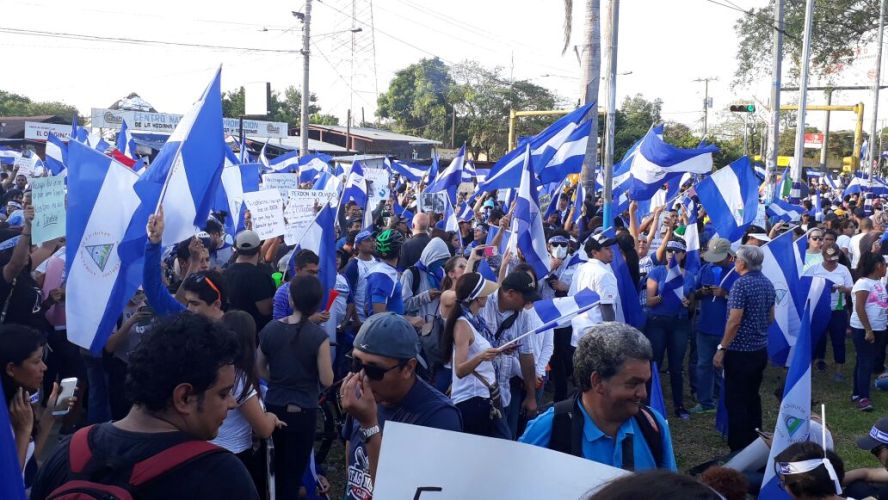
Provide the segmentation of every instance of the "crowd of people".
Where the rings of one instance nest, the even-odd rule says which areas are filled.
[[[32,246],[30,239],[34,210],[25,176],[5,177],[0,236],[0,357],[2,384],[24,482],[33,499],[42,499],[83,488],[101,492],[124,487],[144,497],[313,498],[331,493],[324,466],[345,469],[345,498],[372,498],[385,423],[391,421],[522,442],[639,473],[646,481],[617,480],[588,498],[742,498],[758,489],[763,465],[707,469],[698,479],[678,474],[668,416],[650,406],[652,370],[661,370],[671,389],[671,414],[682,420],[715,413],[722,390],[728,418],[727,443],[732,456],[755,452],[763,425],[760,389],[768,362],[767,341],[779,292],[762,273],[763,245],[787,230],[806,238],[805,275],[826,277],[832,285],[830,327],[815,343],[813,362],[818,371],[830,369],[835,383],[847,385],[852,404],[861,411],[874,411],[870,388],[888,389],[884,355],[888,338],[888,293],[885,288],[888,208],[875,199],[870,215],[857,195],[842,196],[823,188],[822,208],[794,224],[751,225],[739,245],[716,235],[703,209],[692,215],[685,204],[667,205],[640,216],[636,201],[615,220],[615,231],[604,231],[600,201],[569,202],[573,192],[563,192],[544,223],[549,273],[541,277],[519,251],[507,245],[513,209],[494,194],[480,195],[457,231],[445,231],[444,213],[395,214],[395,207],[417,208],[411,190],[400,189],[373,210],[373,223],[366,227],[362,208],[351,202],[339,208],[335,288],[326,291],[318,279],[320,256],[275,238],[263,240],[249,227],[226,238],[222,214],[214,214],[199,235],[163,249],[164,215],[162,208],[149,219],[141,289],[132,298],[100,353],[74,347],[65,337],[65,238]],[[779,453],[775,469],[793,498],[888,495],[888,419],[882,417],[857,443],[877,458],[876,468],[845,471],[841,458],[817,433]],[[315,464],[313,454],[320,397],[334,393],[347,417],[342,430],[346,464]],[[574,296],[587,288],[599,296],[596,306],[566,324],[535,335],[522,335],[544,325],[534,305],[541,301]],[[690,229],[700,234],[702,268],[686,270]],[[646,322],[641,329],[626,324],[626,300],[642,304]],[[60,403],[58,380],[77,378],[77,394]],[[846,336],[854,345],[854,367],[847,370]],[[46,446],[55,426],[64,438]]]

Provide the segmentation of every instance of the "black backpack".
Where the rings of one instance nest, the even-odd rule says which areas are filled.
[[[548,448],[557,451],[583,458],[582,443],[584,419],[578,409],[579,397],[574,397],[555,403],[550,440]],[[662,467],[664,451],[662,441],[662,437],[652,410],[648,406],[642,405],[639,412],[633,417],[641,431],[643,437],[655,460],[657,467]],[[634,461],[633,440],[631,435],[627,435],[622,442],[623,470],[634,471]],[[574,418],[575,413],[579,414]]]
[[[411,283],[412,296],[416,296],[418,292],[419,288],[420,280],[420,273],[419,269],[415,266],[410,266],[407,270],[411,273],[412,277],[412,285]]]

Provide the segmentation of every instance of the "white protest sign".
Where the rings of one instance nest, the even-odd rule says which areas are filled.
[[[757,212],[756,216],[752,224],[760,227],[764,229],[767,228],[766,223],[767,219],[766,212],[766,206],[762,203],[758,204]]]
[[[384,201],[388,199],[390,195],[389,180],[389,173],[386,169],[366,168],[363,173],[368,185],[368,205],[371,209],[375,209],[380,201]]]
[[[299,174],[295,173],[270,173],[262,176],[262,189],[276,189],[282,192],[282,193],[292,189],[298,189],[299,185]]]
[[[394,422],[386,422],[373,497],[382,499],[423,498],[438,500],[461,500],[469,498],[586,498],[588,492],[612,480],[625,475],[626,471],[545,448],[509,441]],[[435,460],[416,460],[417,443],[422,443],[423,449],[435,450]]]
[[[34,177],[37,174],[36,169],[36,158],[33,156],[28,157],[22,156],[15,160],[14,164],[14,168],[17,169],[16,175],[23,175],[28,178]]]
[[[287,205],[284,211],[284,218],[286,219],[285,242],[288,246],[298,244],[302,235],[314,219],[316,215],[314,209],[315,203],[321,206],[326,203],[337,200],[336,193],[317,190],[289,190]]]
[[[445,213],[447,207],[448,201],[446,192],[440,192],[432,193],[422,192],[418,200],[420,207],[420,211],[424,212],[428,212],[441,214]]]
[[[285,226],[283,214],[283,202],[280,192],[274,188],[269,190],[262,190],[254,192],[244,193],[244,202],[250,212],[252,221],[252,228],[258,235],[260,239],[264,239],[273,238],[284,234],[285,230]]]
[[[65,235],[66,219],[65,192],[65,177],[43,177],[31,179],[32,199],[35,210],[35,217],[32,224],[32,242],[37,245],[42,243]]]

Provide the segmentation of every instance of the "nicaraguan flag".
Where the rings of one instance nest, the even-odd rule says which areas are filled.
[[[591,129],[591,120],[586,119],[573,130],[559,147],[550,155],[542,155],[539,160],[535,160],[534,169],[542,183],[554,182],[567,176],[581,171],[589,136]]]
[[[652,361],[651,364],[651,383],[650,406],[666,419],[667,414],[666,407],[659,375],[659,370],[656,362]]]
[[[308,182],[316,178],[320,173],[328,170],[329,166],[327,162],[318,154],[310,154],[300,158],[298,164],[299,182]]]
[[[581,181],[577,185],[573,202],[573,218],[572,222],[575,224],[577,223],[582,215],[582,210],[586,195],[585,187],[583,185]],[[568,214],[562,214],[566,216]]]
[[[341,184],[338,177],[326,171],[323,171],[318,174],[312,187],[313,190],[318,190],[332,192],[338,192]]]
[[[821,177],[820,181],[822,185],[826,185],[832,189],[837,189],[837,186],[829,171],[827,171],[825,175]]]
[[[352,165],[344,186],[341,203],[343,206],[350,201],[354,201],[360,208],[366,208],[368,198],[366,180],[364,177],[362,164],[356,160]]]
[[[44,163],[47,169],[55,176],[65,173],[67,160],[67,150],[69,146],[54,134],[50,133],[47,137],[45,152],[46,159]]]
[[[598,294],[587,288],[571,296],[537,301],[533,303],[533,308],[543,323],[549,327],[539,331],[544,331],[553,328],[558,328],[571,325],[570,321],[572,318],[589,310],[599,302],[599,298]]]
[[[263,171],[270,170],[269,161],[266,155],[266,151],[268,144],[267,140],[263,145],[263,146],[260,152],[258,160],[264,167]]]
[[[297,250],[293,252],[289,265],[291,273],[295,273],[295,256],[301,248],[310,250],[319,256],[320,262],[318,276],[324,291],[324,295],[321,304],[326,304],[329,292],[335,288],[337,271],[336,260],[336,239],[334,227],[335,215],[334,208],[326,203],[316,216],[314,221],[308,226],[303,234],[298,240]]]
[[[517,246],[521,251],[527,264],[532,267],[538,277],[548,276],[549,272],[549,258],[543,226],[542,216],[539,207],[536,177],[531,170],[530,159],[530,144],[525,145],[525,162],[511,225],[511,230],[513,237],[517,237]]]
[[[26,500],[25,490],[22,472],[19,467],[19,459],[16,445],[9,416],[10,415],[5,398],[0,398],[0,429],[4,430],[0,435],[0,498],[12,500]]]
[[[439,173],[433,183],[432,181],[424,191],[428,193],[434,193],[443,191],[447,192],[452,204],[456,203],[456,192],[461,181],[462,183],[463,167],[465,163],[466,145],[464,144],[459,150],[457,154],[451,162],[448,167]]]
[[[386,167],[393,173],[399,174],[401,178],[414,183],[420,182],[425,174],[426,175],[428,171],[428,167],[403,162],[386,158],[385,163]]]
[[[21,153],[17,151],[12,150],[5,146],[0,146],[0,165],[13,165],[17,159],[21,157]]]
[[[671,257],[667,266],[667,273],[666,278],[661,285],[660,295],[663,299],[664,305],[668,304],[672,307],[680,307],[682,299],[684,298],[684,276],[680,267],[675,257]]]
[[[462,182],[466,182],[473,183],[475,180],[477,175],[475,166],[472,161],[466,161],[463,167]]]
[[[68,190],[66,230],[67,240],[66,253],[67,297],[67,335],[69,340],[80,347],[99,353],[113,330],[126,304],[141,283],[141,268],[135,273],[129,273],[118,254],[118,247],[141,201],[133,188],[139,178],[131,169],[77,141],[70,141],[68,147]],[[140,228],[144,235],[145,227],[144,221]]]
[[[244,211],[243,204],[244,192],[258,191],[258,168],[243,170],[237,157],[226,144],[225,149],[225,163],[221,175],[221,181],[217,189],[213,210],[219,212],[224,212],[229,215],[224,220],[225,232],[234,238],[241,224],[241,215]],[[250,171],[255,172],[257,177],[255,185],[248,180]]]
[[[432,162],[430,167],[426,175],[426,185],[432,184],[436,179],[438,175],[439,169],[439,159],[437,151],[432,153]]]
[[[117,150],[129,158],[136,159],[136,144],[130,131],[129,130],[125,120],[123,120],[122,123],[121,128],[118,134],[116,145]]]
[[[813,208],[809,212],[810,215],[815,218],[818,222],[822,221],[823,217],[820,192],[815,190],[813,197]]]
[[[880,178],[874,176],[871,182],[870,182],[868,174],[860,172],[855,172],[850,182],[843,192],[843,196],[863,192],[870,192],[879,196],[888,194],[888,184]]]
[[[812,304],[806,303],[800,325],[798,340],[787,375],[785,386],[768,458],[768,462],[764,472],[759,498],[766,499],[791,498],[780,484],[780,479],[776,474],[774,465],[775,457],[792,444],[808,440],[811,414],[811,380],[812,340],[810,308]]]
[[[444,231],[459,231],[458,219],[456,211],[448,199],[445,210],[444,217]]]
[[[743,157],[720,169],[698,183],[695,189],[701,204],[705,209],[717,233],[730,241],[735,241],[739,240],[756,217],[758,208],[758,182],[752,169],[748,157]]]
[[[152,184],[154,189],[143,187],[137,189],[140,193],[152,191],[159,185],[161,189],[158,197],[152,200],[143,198],[143,203],[154,204],[153,208],[164,207],[165,225],[162,245],[166,247],[191,237],[205,225],[214,201],[224,165],[226,148],[223,129],[220,85],[221,67],[190,112],[183,117],[145,174],[141,176],[139,184]]]
[[[785,222],[792,222],[799,221],[801,217],[806,211],[801,205],[794,205],[786,201],[776,199],[766,208],[766,212],[769,217],[775,217],[777,220]]]
[[[276,157],[268,161],[268,167],[271,172],[278,173],[293,173],[297,170],[299,162],[299,156],[298,151],[294,150]]]
[[[700,256],[701,248],[699,233],[697,204],[691,198],[685,197],[684,206],[687,213],[687,225],[685,231],[684,238],[686,246],[685,269],[687,276],[697,277],[701,264]]]
[[[676,176],[679,180],[685,172],[700,174],[709,173],[712,168],[712,154],[720,150],[716,146],[710,145],[689,149],[682,149],[666,143],[660,135],[656,133],[656,129],[652,128],[645,136],[632,158],[630,170],[632,177],[629,187],[629,196],[633,199],[639,200],[650,197],[665,183]]]
[[[646,315],[638,299],[640,290],[639,284],[633,280],[626,261],[620,250],[615,246],[613,253],[613,259],[610,265],[616,279],[621,307],[625,323],[642,330],[646,322]],[[582,245],[579,249],[568,263],[568,268],[576,263],[584,262],[588,260]],[[616,238],[614,227],[611,227],[604,231],[610,238]]]

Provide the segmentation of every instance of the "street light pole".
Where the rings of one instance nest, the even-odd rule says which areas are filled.
[[[770,100],[771,107],[765,175],[765,204],[770,203],[774,195],[774,191],[771,181],[777,166],[780,119],[780,95],[782,72],[784,13],[784,0],[776,0],[774,10],[775,27],[772,60],[772,84]]]
[[[875,169],[875,165],[881,153],[874,154],[877,147],[878,142],[876,138],[878,133],[877,127],[880,84],[881,67],[883,35],[885,8],[885,0],[880,0],[880,14],[878,28],[878,40],[874,72],[874,79],[872,88],[873,98],[869,144],[867,152],[868,172],[871,185]]]
[[[613,226],[613,215],[611,211],[614,152],[615,124],[617,64],[618,44],[619,7],[619,0],[609,0],[608,20],[607,24],[608,30],[607,50],[606,113],[605,145],[603,167],[604,171],[603,194],[604,199],[603,220],[605,230]],[[597,115],[597,109],[593,109],[592,113]]]
[[[798,204],[800,197],[803,166],[805,118],[807,103],[807,91],[809,76],[811,35],[814,5],[814,0],[807,0],[801,64],[800,93],[796,132],[794,156],[791,177],[793,183],[790,198],[791,203]]]
[[[310,34],[311,4],[312,0],[306,0],[303,22],[303,46],[302,50],[303,60],[303,80],[300,128],[300,156],[304,156],[308,154],[308,136],[309,114],[309,94],[310,48]]]

